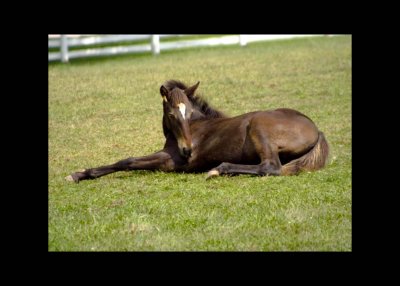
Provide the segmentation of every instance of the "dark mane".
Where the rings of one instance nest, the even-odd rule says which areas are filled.
[[[219,118],[226,117],[222,112],[213,108],[209,105],[207,101],[206,101],[200,96],[197,95],[191,98],[190,99],[190,100],[195,108],[202,112],[205,116],[206,119],[215,118]]]
[[[226,117],[222,112],[211,107],[206,100],[204,100],[201,96],[197,95],[196,95],[192,97],[188,97],[188,98],[191,102],[192,103],[194,108],[198,110],[205,115],[205,119]],[[174,88],[178,88],[184,90],[188,88],[189,87],[185,84],[179,81],[175,80],[170,80],[163,84],[171,92]]]

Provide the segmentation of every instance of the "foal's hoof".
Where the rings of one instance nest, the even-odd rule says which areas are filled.
[[[65,180],[72,182],[79,183],[80,180],[83,179],[84,175],[83,173],[87,170],[85,169],[83,169],[70,175],[66,177],[65,176]]]
[[[65,180],[72,182],[78,183],[79,181],[79,177],[75,174],[77,173],[75,173],[70,175],[66,177],[65,176]]]
[[[210,178],[219,176],[220,174],[218,170],[210,170],[207,174],[206,180],[210,179]]]
[[[66,177],[65,178],[66,181],[70,181],[73,182],[74,180],[72,176],[73,175],[70,175]]]

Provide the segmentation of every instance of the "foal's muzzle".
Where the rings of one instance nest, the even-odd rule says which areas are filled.
[[[192,150],[193,149],[184,147],[182,150],[183,155],[188,158],[191,156]]]

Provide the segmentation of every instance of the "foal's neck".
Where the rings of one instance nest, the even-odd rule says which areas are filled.
[[[224,113],[210,106],[207,101],[204,100],[204,99],[199,96],[195,96],[190,99],[192,103],[194,108],[200,115],[196,115],[194,114],[191,116],[196,118],[192,120],[205,119],[222,118],[226,117]]]

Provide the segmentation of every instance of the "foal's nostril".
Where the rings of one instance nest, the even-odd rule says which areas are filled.
[[[184,156],[188,157],[192,156],[191,155],[192,150],[190,148],[186,148],[184,147],[182,151],[183,151]]]

